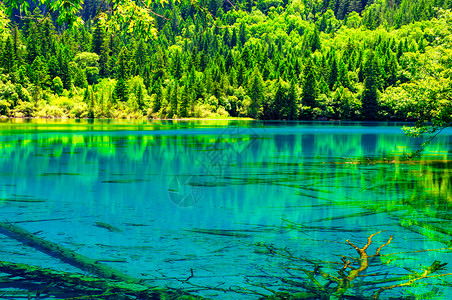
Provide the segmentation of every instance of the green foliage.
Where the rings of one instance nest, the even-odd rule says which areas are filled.
[[[234,116],[270,119],[348,119],[418,120],[420,125],[435,119],[437,126],[448,124],[451,57],[452,16],[449,10],[433,9],[433,5],[446,7],[450,4],[431,0],[417,1],[301,1],[238,1],[234,10],[226,2],[206,1],[204,6],[198,2],[182,1],[177,5],[146,2],[139,5],[135,2],[116,1],[113,11],[100,13],[101,3],[90,0],[83,4],[81,16],[87,25],[74,30],[64,30],[36,9],[16,27],[11,27],[6,17],[1,15],[7,27],[0,36],[0,81],[18,85],[29,94],[27,101],[18,94],[16,101],[3,95],[2,114],[46,116],[52,112],[64,117],[159,117]],[[141,31],[148,25],[147,37],[155,35],[154,20],[148,19],[150,10],[154,12],[159,33],[154,39],[146,39]],[[68,18],[70,10],[64,8],[63,18]],[[35,110],[23,109],[33,102]],[[92,91],[83,102],[84,91]],[[22,0],[6,1],[6,4],[18,3]],[[58,0],[53,3],[70,3]],[[9,6],[0,11],[8,12]]]
[[[56,94],[61,95],[63,92],[63,84],[61,79],[58,76],[53,79],[52,89]]]

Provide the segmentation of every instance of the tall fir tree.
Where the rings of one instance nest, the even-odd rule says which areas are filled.
[[[286,102],[287,108],[287,119],[289,120],[293,120],[297,119],[298,115],[297,94],[297,81],[295,76],[292,76],[292,79],[290,80],[290,84],[288,93],[287,98],[287,104]]]
[[[100,21],[98,21],[95,26],[94,29],[94,33],[93,33],[91,50],[100,56],[102,52],[103,49],[102,49],[104,42],[106,38],[105,31]]]
[[[8,36],[4,44],[4,46],[2,50],[2,58],[0,63],[7,73],[12,75],[16,70],[16,63],[14,50],[13,43],[10,36]]]
[[[364,79],[364,89],[362,95],[362,109],[363,117],[367,120],[374,120],[377,118],[378,104],[378,98],[377,100],[378,92],[378,72],[379,70],[376,57],[374,51],[371,50],[368,54],[365,62],[363,67]]]
[[[163,93],[162,92],[162,79],[160,78],[159,80],[155,81],[152,88],[152,92],[155,96],[154,101],[152,107],[152,111],[155,113],[159,112],[160,108],[161,110],[162,101],[162,97]]]
[[[312,108],[316,107],[316,100],[318,91],[317,88],[316,76],[315,71],[315,67],[311,58],[308,58],[305,64],[304,71],[304,75],[301,100],[304,106],[308,106]]]
[[[175,82],[170,94],[170,117],[174,118],[172,117],[178,116],[178,112],[179,96],[179,87],[177,82]]]
[[[118,79],[114,88],[113,95],[113,97],[115,101],[119,101],[126,102],[128,99],[128,92],[126,82],[124,78],[122,77],[118,78]]]
[[[248,109],[248,116],[252,118],[258,118],[260,115],[260,108],[264,99],[265,92],[265,88],[263,79],[261,74],[258,68],[256,67],[251,75],[249,79],[248,88],[248,94],[251,100],[250,105]]]

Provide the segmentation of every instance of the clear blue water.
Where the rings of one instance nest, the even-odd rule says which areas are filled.
[[[283,282],[281,278],[310,282],[306,274],[298,269],[314,270],[313,261],[322,265],[324,271],[335,276],[342,265],[341,256],[357,257],[356,251],[347,243],[347,239],[359,246],[365,246],[368,236],[379,231],[368,251],[370,255],[393,235],[393,241],[381,250],[382,257],[356,280],[346,295],[369,296],[383,286],[407,282],[365,284],[422,270],[436,261],[450,262],[452,215],[449,204],[452,200],[452,131],[444,131],[420,157],[404,162],[403,157],[418,148],[422,140],[406,138],[401,129],[402,124],[360,123],[299,123],[232,121],[159,121],[148,122],[106,121],[26,121],[9,120],[0,122],[0,220],[13,222],[43,238],[95,259],[104,260],[111,266],[155,286],[179,288],[214,299],[258,299],[260,294],[271,294],[266,288],[276,291],[299,292],[304,289]],[[73,272],[81,271],[0,233],[0,259]],[[415,286],[394,288],[381,294],[380,299],[418,295],[419,299],[448,299],[452,295],[451,276],[421,279]],[[288,249],[297,260],[268,252],[271,247]],[[116,232],[97,226],[96,222],[108,223],[121,231]],[[433,275],[452,273],[447,267]]]

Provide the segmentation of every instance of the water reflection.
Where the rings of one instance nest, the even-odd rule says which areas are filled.
[[[190,267],[215,278],[200,282],[209,286],[224,279],[223,274],[234,276],[226,285],[245,286],[243,275],[285,274],[278,261],[269,259],[256,244],[269,243],[326,261],[340,261],[339,255],[353,255],[354,251],[344,240],[353,239],[362,244],[369,234],[386,229],[388,233],[377,238],[377,242],[387,241],[389,234],[397,235],[386,251],[401,252],[450,247],[450,205],[452,192],[451,134],[441,135],[420,159],[405,162],[404,155],[415,149],[419,142],[406,138],[398,126],[365,126],[353,122],[340,127],[336,124],[262,123],[246,122],[243,127],[236,127],[237,121],[207,122],[101,122],[61,123],[52,121],[43,123],[1,124],[0,147],[0,213],[11,221],[64,218],[48,227],[38,222],[26,223],[35,231],[44,230],[47,238],[79,248],[92,256],[123,257],[128,263],[119,267],[136,276],[161,280],[163,274],[168,277],[186,278]],[[451,261],[444,253],[433,251],[409,258],[411,266],[430,263],[436,260]],[[93,227],[96,222],[105,222],[123,231],[108,233]],[[139,249],[144,245],[160,256],[154,260]],[[234,230],[234,235],[223,235],[207,230]],[[180,288],[181,282],[168,280],[165,284]]]

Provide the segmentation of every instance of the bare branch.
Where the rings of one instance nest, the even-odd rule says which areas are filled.
[[[391,235],[387,243],[384,244],[379,247],[376,251],[375,257],[376,256],[380,255],[380,252],[383,247],[388,245],[392,240],[393,239],[393,235]]]

